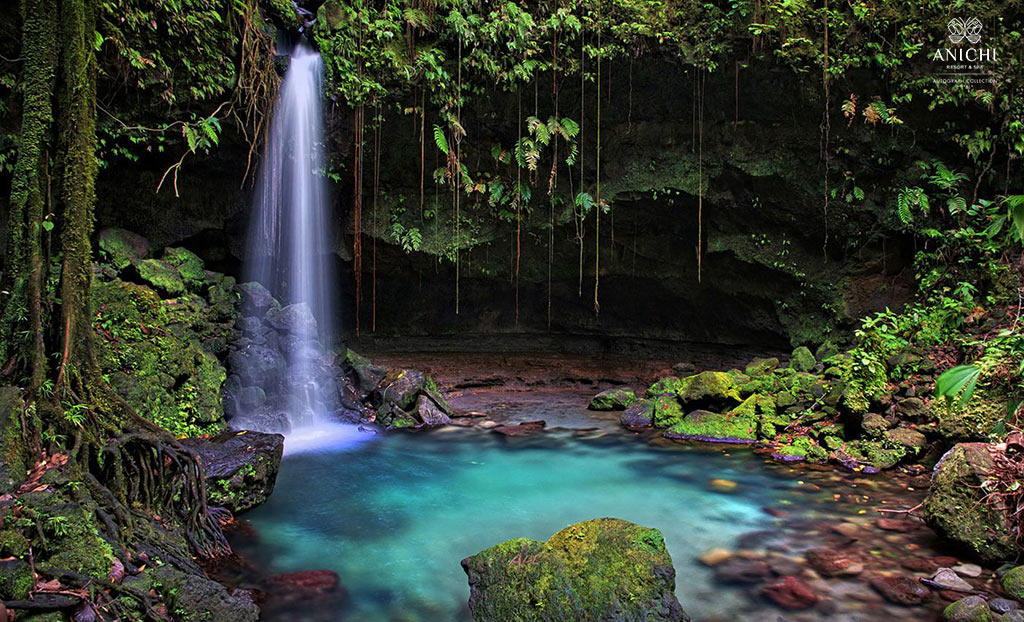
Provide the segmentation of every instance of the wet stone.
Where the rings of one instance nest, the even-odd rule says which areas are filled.
[[[761,588],[761,593],[775,604],[784,609],[791,610],[800,610],[812,607],[821,600],[816,591],[799,578],[792,576],[785,576],[775,582]]]
[[[875,576],[870,581],[870,585],[888,601],[897,605],[910,606],[922,604],[930,598],[931,594],[930,590],[913,578],[904,576]]]

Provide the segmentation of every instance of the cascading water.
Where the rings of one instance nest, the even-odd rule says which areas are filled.
[[[249,401],[255,407],[240,406],[232,426],[284,433],[325,424],[339,400],[330,350],[333,344],[334,280],[331,273],[329,211],[326,183],[322,173],[322,156],[321,57],[303,41],[293,49],[270,127],[256,186],[244,273],[247,281],[260,283],[284,306],[244,310],[245,314],[261,321],[246,325],[246,342],[239,356],[250,379],[250,386],[241,388],[242,395],[257,396]],[[258,296],[250,306],[260,307]]]

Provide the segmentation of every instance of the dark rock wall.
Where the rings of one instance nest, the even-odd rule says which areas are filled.
[[[888,199],[926,146],[921,139],[857,122],[847,127],[834,101],[830,180],[839,197],[824,208],[824,167],[820,157],[822,107],[820,89],[777,68],[753,66],[739,71],[737,104],[733,71],[713,73],[706,80],[703,133],[695,122],[694,76],[668,64],[642,60],[612,65],[602,86],[601,194],[612,206],[601,219],[601,315],[593,313],[595,231],[592,213],[585,224],[582,287],[579,280],[579,250],[570,209],[564,203],[549,210],[546,190],[550,159],[541,161],[531,208],[524,210],[521,239],[518,330],[515,309],[515,221],[499,220],[478,197],[463,198],[461,231],[469,236],[460,251],[458,316],[455,312],[455,265],[437,257],[450,242],[453,227],[451,193],[435,187],[429,174],[444,162],[431,141],[432,110],[427,115],[426,208],[439,216],[419,221],[419,139],[412,116],[390,114],[382,129],[379,207],[373,213],[371,151],[365,166],[362,333],[372,328],[374,290],[376,335],[463,336],[548,331],[549,221],[553,222],[550,276],[550,328],[551,332],[777,346],[843,338],[854,319],[871,310],[900,305],[910,294],[908,262],[915,249],[896,229]],[[228,144],[212,156],[188,162],[181,174],[178,199],[170,187],[153,194],[165,162],[157,160],[107,169],[100,177],[99,223],[137,230],[159,245],[177,243],[196,251],[213,268],[237,273],[244,251],[246,211],[251,191],[242,182],[247,157],[245,145]],[[355,309],[352,264],[351,114],[342,106],[329,106],[328,148],[343,180],[332,189],[344,309],[338,311],[346,331],[353,330]],[[478,96],[462,113],[469,137],[463,142],[463,160],[474,174],[493,169],[492,144],[512,145],[518,134],[515,95]],[[579,83],[569,78],[559,94],[559,113],[583,121],[584,185],[595,194],[596,85],[587,84],[586,115],[580,115]],[[549,80],[542,80],[537,89],[524,90],[522,112],[546,118],[554,112]],[[389,236],[393,223],[421,229],[422,251],[405,253]],[[560,167],[559,192],[579,191],[579,168]],[[697,278],[698,166],[701,172],[701,279]],[[843,201],[855,185],[864,191],[864,199]],[[875,88],[869,84],[849,84],[851,91]]]

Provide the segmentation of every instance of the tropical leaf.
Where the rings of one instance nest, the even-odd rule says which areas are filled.
[[[936,395],[945,397],[948,404],[959,397],[959,403],[964,404],[968,402],[975,392],[976,386],[981,374],[981,369],[973,365],[962,365],[951,368],[939,376],[936,380]]]

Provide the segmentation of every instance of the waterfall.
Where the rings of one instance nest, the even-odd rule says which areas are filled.
[[[248,332],[239,351],[249,385],[262,391],[259,407],[240,407],[232,426],[289,432],[297,428],[321,425],[337,406],[338,394],[331,357],[334,334],[334,280],[331,271],[330,223],[328,197],[323,167],[322,66],[321,56],[302,41],[294,49],[281,87],[266,142],[255,189],[244,270],[245,281],[261,283],[284,307],[248,303],[259,308],[244,310],[248,322],[255,316],[259,321],[243,326]]]

